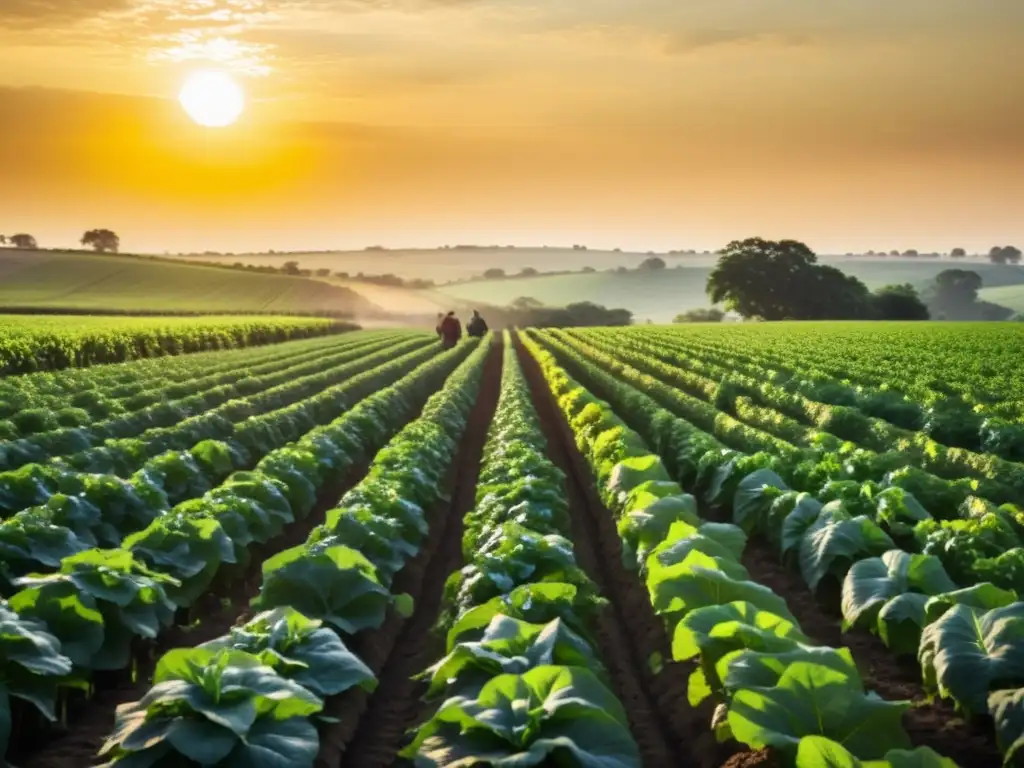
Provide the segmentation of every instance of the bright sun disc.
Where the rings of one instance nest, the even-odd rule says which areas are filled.
[[[232,124],[240,117],[245,105],[244,95],[241,88],[230,76],[222,72],[212,71],[202,71],[190,76],[179,93],[179,101],[190,118],[198,124],[207,127],[224,127]]]

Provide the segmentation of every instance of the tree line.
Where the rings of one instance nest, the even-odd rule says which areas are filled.
[[[831,266],[818,263],[818,256],[804,243],[793,240],[770,241],[758,238],[729,242],[708,278],[706,292],[712,302],[745,318],[770,321],[789,320],[918,320],[938,319],[961,320],[1005,320],[1014,313],[1007,308],[979,299],[978,292],[982,286],[982,278],[975,272],[956,268],[942,271],[921,295],[912,284],[888,285],[871,291],[857,278]],[[726,316],[720,308],[693,310],[677,317],[675,322],[719,322]]]

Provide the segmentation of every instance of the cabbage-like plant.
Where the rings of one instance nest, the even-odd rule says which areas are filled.
[[[427,697],[434,697],[451,690],[458,690],[475,685],[477,690],[486,681],[500,674],[522,674],[531,669],[541,666],[552,665],[585,667],[598,673],[604,668],[589,643],[558,618],[544,624],[534,624],[499,614],[493,617],[479,641],[458,642],[450,653],[425,671],[420,677],[430,682]]]
[[[735,691],[729,705],[728,723],[735,740],[754,748],[774,747],[794,756],[803,737],[819,735],[837,742],[859,759],[881,759],[889,750],[910,748],[910,740],[902,726],[901,719],[911,702],[890,702],[862,691],[860,681],[837,669],[806,662],[795,662],[788,666],[774,686],[743,688]]]
[[[709,696],[722,690],[722,684],[717,671],[718,662],[727,654],[740,650],[749,650],[767,653],[777,653],[793,650],[810,641],[795,623],[743,601],[737,601],[726,604],[699,608],[687,614],[676,626],[672,644],[673,658],[677,661],[699,660],[699,667],[691,675],[689,681],[689,699],[692,706],[696,706]]]
[[[122,547],[150,566],[175,578],[180,584],[165,587],[169,598],[180,607],[189,607],[207,590],[222,563],[232,563],[236,561],[233,542],[217,519],[172,512],[159,518],[144,530],[128,536],[123,540]]]
[[[696,550],[689,553],[683,561],[666,567],[651,567],[647,581],[651,602],[656,613],[663,616],[670,629],[687,613],[701,607],[720,605],[725,602],[744,601],[796,623],[783,599],[766,586],[747,580],[745,570],[735,561],[714,558]]]
[[[171,650],[157,662],[153,687],[138,701],[118,706],[113,732],[99,753],[110,760],[105,765],[143,768],[188,760],[202,766],[244,766],[248,768],[313,767],[319,748],[318,733],[309,718],[322,710],[322,700],[296,682],[284,678],[256,657],[241,651],[193,648]]]
[[[556,619],[560,619],[577,634],[589,639],[586,623],[587,618],[593,618],[604,601],[594,596],[583,596],[573,584],[547,582],[519,586],[506,595],[493,598],[486,603],[471,609],[458,616],[447,632],[446,649],[450,653],[458,643],[478,640],[483,636],[494,617],[500,615],[534,624],[547,624]]]
[[[411,598],[407,595],[393,596],[381,582],[372,563],[360,553],[332,538],[312,544],[305,544],[283,551],[263,563],[263,583],[260,595],[252,601],[253,606],[265,610],[289,605],[308,617],[325,621],[342,633],[352,635],[363,630],[379,628],[384,621],[388,607],[393,604],[403,614],[411,611]]]
[[[434,716],[419,729],[412,744],[400,753],[422,767],[466,768],[476,765],[506,766],[565,765],[610,768],[639,768],[641,763],[639,751],[629,731],[624,710],[616,698],[591,671],[581,667],[540,666],[519,675],[505,674],[493,678],[474,696],[454,696],[444,702]]]
[[[59,566],[62,559],[85,549],[87,545],[80,541],[69,528],[51,523],[49,515],[26,511],[0,523],[0,594],[10,595],[13,579]]]
[[[672,524],[662,542],[656,546],[650,556],[646,570],[653,568],[670,566],[684,561],[691,551],[699,551],[720,561],[731,560],[738,564],[746,545],[747,538],[742,529],[734,525],[725,523],[702,523],[696,526],[680,521]]]
[[[175,586],[179,583],[170,576],[151,570],[125,550],[101,550],[93,549],[65,558],[58,572],[49,575],[24,577],[16,582],[22,589],[10,598],[10,607],[22,616],[42,621],[60,641],[62,650],[77,666],[98,670],[121,669],[129,664],[133,637],[155,638],[161,627],[170,625],[176,606],[167,596],[165,586]]]
[[[281,607],[258,615],[241,627],[232,628],[229,634],[198,646],[207,649],[230,649],[244,651],[258,657],[264,665],[272,668],[281,676],[296,682],[320,697],[335,695],[356,686],[373,691],[377,683],[372,671],[354,654],[348,650],[335,632],[323,626],[321,621],[308,618],[290,607]]]
[[[394,576],[418,551],[418,547],[402,538],[402,527],[400,523],[390,518],[375,514],[369,507],[340,507],[328,511],[325,524],[312,532],[309,541],[314,542],[333,537],[365,555],[374,565],[382,582],[389,585]]]
[[[843,578],[853,562],[871,556],[877,556],[896,547],[887,534],[866,516],[849,517],[840,509],[829,509],[835,501],[825,506],[820,515],[802,537],[799,548],[799,566],[804,579],[813,592],[828,574]]]
[[[0,600],[0,758],[6,753],[12,725],[10,698],[20,699],[31,704],[50,720],[55,720],[54,708],[59,680],[72,672],[72,661],[60,653],[60,642],[47,631],[42,623],[21,617],[11,610],[4,601]]]
[[[970,713],[987,712],[989,691],[1024,686],[1024,603],[1016,602],[984,613],[962,604],[954,606],[923,630],[918,655],[926,689],[953,699],[959,707]]]
[[[946,573],[940,561],[934,556],[908,553],[894,548],[879,557],[863,559],[854,564],[843,581],[842,606],[845,629],[854,626],[870,626],[881,609],[888,601],[912,590],[925,595],[934,595],[955,590],[956,586]]]

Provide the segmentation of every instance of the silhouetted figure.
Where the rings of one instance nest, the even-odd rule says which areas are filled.
[[[461,323],[455,315],[454,311],[450,311],[445,317],[441,325],[443,348],[449,349],[455,346],[461,338],[462,330]]]
[[[467,332],[470,337],[481,338],[488,332],[488,326],[486,322],[479,313],[478,311],[474,310],[473,315],[467,326]]]
[[[437,317],[437,321],[435,330],[439,338],[443,339],[443,323],[445,317],[443,313],[438,313]]]

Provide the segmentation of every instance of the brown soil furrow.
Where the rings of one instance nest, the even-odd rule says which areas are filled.
[[[828,646],[849,648],[868,688],[889,701],[910,700],[914,704],[902,719],[914,746],[928,746],[962,766],[998,766],[1002,764],[991,721],[983,718],[970,722],[958,715],[951,704],[942,700],[929,701],[922,687],[920,669],[915,660],[900,661],[875,635],[863,630],[842,631],[839,586],[835,579],[824,581],[817,595],[812,595],[800,574],[784,566],[766,543],[755,538],[749,541],[742,562],[753,580],[770,588],[784,598],[805,634],[817,643]]]
[[[382,768],[396,764],[396,755],[404,745],[407,730],[417,725],[424,707],[421,698],[425,686],[411,679],[444,654],[444,637],[432,631],[441,610],[445,581],[462,566],[463,518],[475,505],[476,486],[487,434],[500,394],[503,345],[498,337],[485,364],[481,388],[448,479],[449,498],[435,511],[427,544],[398,576],[393,591],[410,593],[416,601],[414,614],[406,621],[393,614],[380,630],[362,635],[351,647],[379,677],[378,689],[371,695],[363,691],[348,692],[329,703],[328,713],[341,721],[323,735],[318,768]]]
[[[687,683],[692,666],[671,662],[671,648],[665,629],[651,607],[648,594],[638,577],[624,568],[620,541],[612,515],[599,499],[591,470],[575,446],[570,430],[545,381],[538,365],[516,338],[517,351],[548,441],[549,455],[565,474],[571,509],[574,545],[583,567],[611,603],[604,612],[597,632],[602,654],[621,702],[626,708],[632,732],[641,750],[645,765],[653,768],[672,765],[719,766],[733,751],[716,743],[710,728],[711,710],[691,708],[687,700]],[[666,662],[656,674],[649,662],[656,653]]]
[[[97,675],[95,695],[88,699],[84,697],[69,703],[69,730],[63,733],[53,732],[32,735],[36,750],[25,749],[20,755],[12,752],[10,760],[23,768],[78,768],[99,763],[95,755],[112,730],[116,710],[119,705],[137,700],[148,691],[156,663],[165,652],[173,648],[192,647],[226,634],[229,629],[250,617],[249,602],[258,594],[262,583],[262,565],[265,560],[279,552],[302,543],[340,497],[366,474],[367,466],[364,462],[327,486],[318,496],[318,503],[308,516],[287,526],[281,534],[265,544],[250,547],[250,563],[236,579],[218,578],[208,594],[192,611],[202,619],[193,627],[171,627],[157,638],[139,649],[135,679],[126,671]]]

